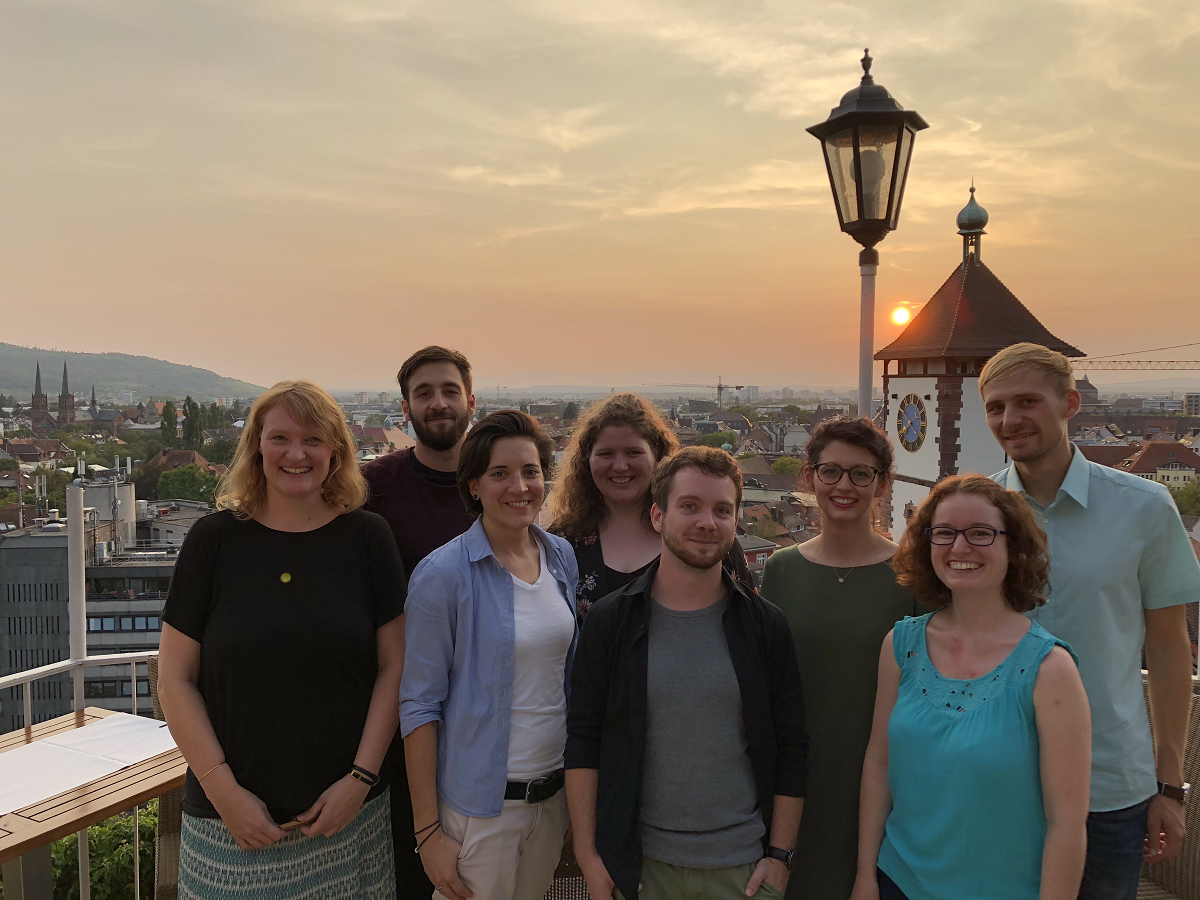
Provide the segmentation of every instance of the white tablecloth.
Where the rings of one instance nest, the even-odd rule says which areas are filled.
[[[0,816],[34,804],[175,748],[176,744],[164,722],[121,713],[116,713],[80,728],[73,729],[0,755]]]

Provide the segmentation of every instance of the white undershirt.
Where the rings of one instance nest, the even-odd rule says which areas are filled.
[[[548,569],[545,550],[539,541],[540,575],[532,585],[513,576],[515,635],[515,655],[507,768],[509,780],[528,780],[554,771],[563,766],[566,736],[565,661],[574,634],[575,620],[556,579]]]

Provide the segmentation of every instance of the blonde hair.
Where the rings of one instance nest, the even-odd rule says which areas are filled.
[[[1075,387],[1073,368],[1068,358],[1060,353],[1038,344],[1024,342],[1012,345],[1001,350],[986,363],[978,378],[978,386],[981,396],[990,381],[1008,376],[1021,369],[1034,369],[1044,374],[1063,396]]]
[[[301,380],[278,382],[255,401],[243,429],[229,472],[221,479],[216,496],[216,508],[230,510],[241,519],[250,518],[264,505],[267,494],[267,484],[259,448],[265,416],[277,406],[283,406],[297,423],[319,434],[331,448],[330,469],[320,489],[324,502],[348,512],[361,507],[369,497],[368,485],[357,464],[355,440],[336,401],[325,390],[310,382]]]

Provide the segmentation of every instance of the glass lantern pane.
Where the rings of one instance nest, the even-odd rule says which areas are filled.
[[[860,167],[862,179],[863,219],[886,219],[899,130],[898,126],[864,126],[859,129]]]
[[[890,230],[895,230],[898,226],[900,212],[911,154],[913,141],[913,132],[906,127],[901,130],[901,142],[897,158],[898,171],[896,179],[896,187],[891,218],[888,226]]]
[[[857,221],[858,215],[856,191],[853,173],[853,142],[851,130],[846,129],[826,137],[824,142],[833,188],[842,224]]]

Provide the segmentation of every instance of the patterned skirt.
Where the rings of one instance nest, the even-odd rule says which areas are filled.
[[[354,820],[333,838],[308,838],[297,830],[270,847],[249,851],[240,849],[221,820],[183,815],[180,853],[179,900],[369,900],[395,900],[396,893],[388,790],[364,805]]]

